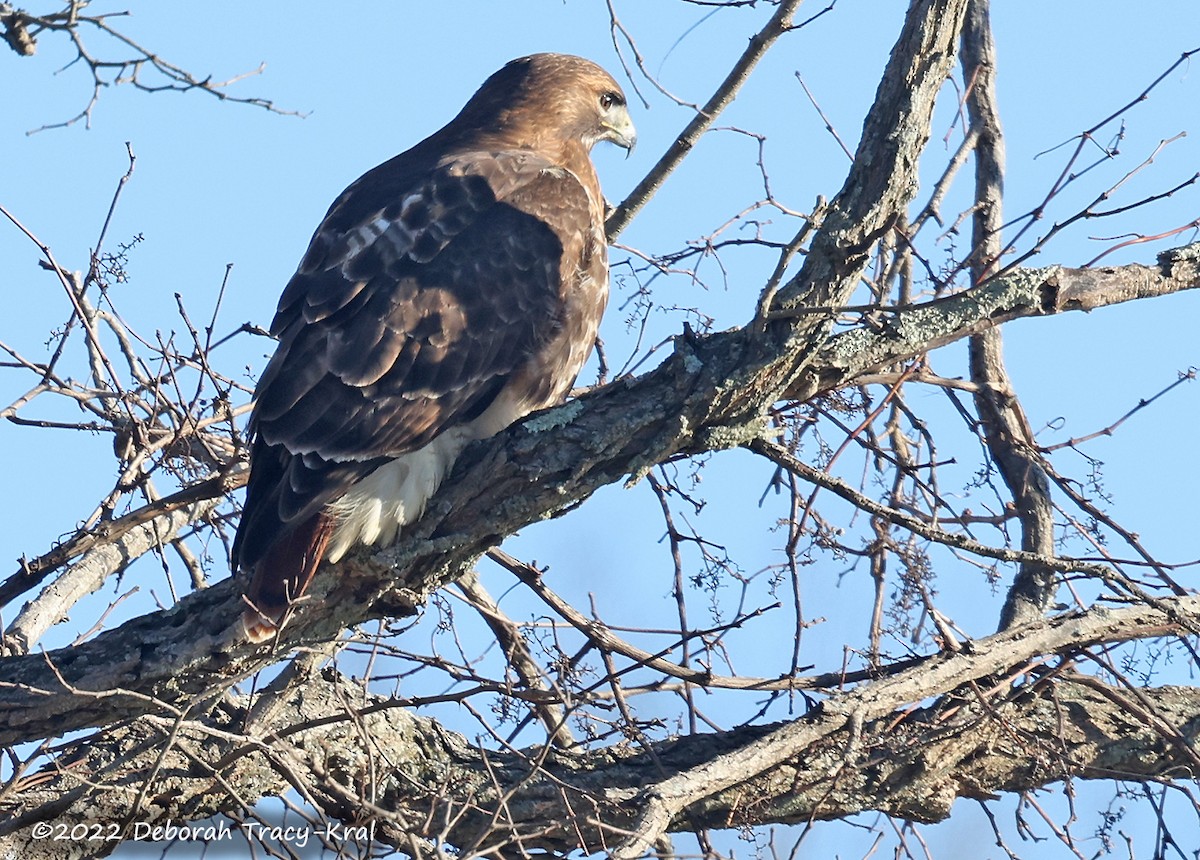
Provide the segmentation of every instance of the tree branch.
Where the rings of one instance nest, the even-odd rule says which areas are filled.
[[[762,30],[751,39],[750,43],[722,83],[649,172],[607,218],[606,231],[610,241],[618,236],[688,154],[721,113],[736,97],[759,61],[782,34],[791,28],[792,19],[803,0],[783,0]]]
[[[978,386],[973,394],[983,439],[1010,494],[1020,523],[1022,549],[1039,557],[1051,557],[1054,552],[1054,518],[1049,482],[1027,418],[1016,396],[1004,363],[1002,335],[997,328],[971,336],[968,345],[971,378]],[[973,252],[970,260],[973,283],[981,282],[995,269],[1002,247],[1004,159],[1004,142],[995,86],[996,60],[987,0],[971,0],[962,36],[963,72],[967,85],[966,105],[975,137],[975,205],[973,215]],[[1047,611],[1058,588],[1054,572],[1038,562],[1021,563],[1000,614],[1000,628],[1029,621]]]
[[[1137,264],[1099,269],[1085,269],[1057,266],[1012,270],[960,293],[888,312],[880,326],[863,325],[831,336],[823,345],[812,366],[800,374],[784,394],[787,399],[806,400],[819,393],[844,387],[862,374],[875,372],[893,364],[1015,320],[1078,311],[1088,312],[1134,300],[1154,298],[1200,288],[1200,243],[1160,252],[1156,267]],[[801,315],[804,309],[778,312],[780,316]]]
[[[580,757],[535,750],[494,751],[478,748],[409,711],[406,701],[370,695],[329,669],[287,690],[284,701],[246,737],[247,702],[235,696],[201,720],[149,716],[70,743],[57,760],[72,765],[26,775],[0,793],[0,847],[5,856],[44,857],[95,846],[32,840],[29,828],[39,821],[128,825],[128,789],[154,799],[139,810],[139,823],[196,820],[221,812],[235,812],[267,795],[284,793],[298,781],[319,800],[336,808],[346,798],[372,797],[378,837],[399,845],[412,836],[455,843],[516,841],[527,850],[612,850],[613,837],[634,827],[639,800],[659,806],[666,830],[805,821],[875,810],[927,822],[947,817],[954,799],[1038,787],[1069,777],[1140,779],[1194,766],[1200,730],[1200,706],[1191,690],[1166,687],[1125,692],[1090,678],[1041,678],[1045,656],[1123,639],[1189,632],[1200,620],[1200,597],[1188,596],[1118,609],[1094,608],[969,642],[961,652],[931,655],[903,672],[829,696],[819,707],[794,722],[658,741],[647,748],[612,749]],[[910,712],[896,709],[992,676],[1004,678],[995,687]],[[381,775],[368,764],[379,748],[386,748],[391,768]],[[1155,722],[1180,728],[1174,741],[1166,740]],[[1044,740],[1046,725],[1059,726],[1052,743]],[[1014,687],[1011,673],[1031,681]]]
[[[395,547],[378,553],[362,548],[341,563],[332,577],[327,566],[314,582],[309,603],[323,607],[321,612],[298,611],[277,642],[254,650],[239,644],[240,586],[229,579],[183,599],[172,609],[143,616],[70,649],[0,660],[0,744],[12,744],[154,711],[153,702],[179,702],[215,696],[219,688],[277,661],[286,651],[335,639],[345,627],[382,614],[408,615],[434,591],[467,571],[475,559],[505,536],[574,504],[601,487],[641,472],[679,453],[694,453],[743,445],[759,435],[758,415],[777,399],[763,382],[782,378],[785,395],[805,398],[851,383],[854,377],[1013,319],[1079,310],[1200,287],[1199,244],[1162,253],[1158,267],[1134,265],[1095,271],[1055,268],[1014,271],[963,293],[901,310],[880,330],[865,326],[830,338],[799,371],[796,354],[804,345],[770,356],[751,346],[755,336],[748,328],[704,337],[681,337],[665,364],[641,377],[622,380],[555,409],[539,413],[497,437],[471,446],[420,522]]]

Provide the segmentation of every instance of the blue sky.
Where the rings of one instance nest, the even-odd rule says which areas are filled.
[[[129,260],[130,283],[115,288],[114,301],[142,335],[179,328],[174,293],[181,293],[193,317],[206,320],[229,262],[233,265],[218,332],[250,321],[264,326],[313,229],[336,194],[363,171],[417,141],[449,119],[486,75],[510,58],[543,49],[583,54],[621,74],[600,0],[316,5],[225,2],[136,4],[121,30],[184,69],[225,79],[267,64],[264,73],[231,87],[231,94],[267,98],[305,118],[282,116],[193,93],[148,95],[121,86],[104,90],[90,124],[27,135],[27,131],[71,117],[87,102],[90,81],[78,65],[53,74],[71,59],[66,46],[46,36],[31,60],[0,51],[0,150],[6,154],[0,201],[46,243],[67,268],[84,268],[131,146],[138,160],[109,232],[109,246],[143,236]],[[753,133],[766,135],[765,162],[776,197],[798,211],[839,189],[848,161],[799,88],[798,73],[851,149],[907,4],[877,0],[841,0],[829,15],[780,42],[718,125],[620,239],[649,253],[675,249],[704,235],[762,196]],[[1008,156],[1007,211],[1011,218],[1035,207],[1064,164],[1071,147],[1053,149],[1137,96],[1183,52],[1200,46],[1200,19],[1191,0],[1152,3],[1012,0],[994,12]],[[1199,362],[1194,331],[1200,296],[1184,295],[1100,312],[1018,323],[1005,329],[1009,367],[1034,427],[1052,442],[1098,430]],[[610,622],[660,625],[670,570],[652,493],[644,486],[603,490],[576,515],[528,529],[508,545],[512,552],[551,565],[556,589],[586,606],[589,592]],[[1196,387],[1186,385],[1086,451],[1105,461],[1105,487],[1121,520],[1168,562],[1197,558],[1195,493],[1186,477],[1200,471],[1200,455],[1189,440],[1200,416]],[[0,425],[0,449],[6,482],[24,492],[6,495],[0,557],[41,554],[88,511],[113,478],[109,441]],[[1123,205],[1181,182],[1200,168],[1200,81],[1185,63],[1126,116],[1120,157],[1106,161],[1052,204],[1039,234],[1148,158],[1161,141],[1188,131],[1120,189],[1111,205]],[[769,12],[766,7],[720,11],[668,0],[617,0],[615,6],[653,74],[683,101],[703,102]],[[752,572],[778,561],[778,541],[766,529],[782,508],[757,505],[770,472],[743,453],[714,457],[703,478],[712,502],[696,520]],[[684,316],[668,308],[698,306],[723,328],[745,322],[775,256],[734,250],[700,264],[699,277],[658,280],[647,344],[678,331]],[[37,249],[7,223],[0,223],[0,288],[15,311],[0,328],[0,338],[37,359],[49,330],[66,316],[59,286],[36,267]],[[830,619],[806,644],[804,663],[839,664],[842,645],[863,638],[862,584],[826,563],[806,573],[806,612]],[[1131,231],[1158,234],[1200,217],[1200,192],[1194,187],[1126,218],[1081,223],[1032,263],[1081,265]],[[640,144],[631,159],[611,147],[594,155],[608,198],[622,199],[690,117],[638,77],[648,107],[629,91]],[[972,634],[990,632],[998,607],[981,575],[947,565],[939,585],[951,615]],[[976,455],[938,394],[912,392],[912,402],[945,424],[942,453],[961,458],[964,484]],[[621,307],[631,289],[620,267],[603,335],[616,364],[635,349]],[[861,835],[844,828],[813,833],[810,856],[862,856]],[[954,126],[953,94],[946,93],[925,164],[927,187],[948,152],[940,137]],[[778,649],[759,648],[731,633],[747,675],[781,672]],[[221,355],[224,370],[261,369],[269,343],[246,338]],[[1112,253],[1105,263],[1152,262],[1156,251],[1197,238],[1189,234]],[[945,846],[981,825],[978,816],[938,828],[929,838]],[[790,236],[796,226],[780,213],[758,212],[766,236]],[[933,362],[945,376],[965,373],[962,350],[951,347]],[[0,400],[7,405],[26,381],[0,373]],[[713,704],[734,721],[755,704]],[[696,618],[705,618],[709,596],[689,594]],[[163,585],[149,571],[141,610]],[[1085,464],[1062,457],[1059,468],[1085,477]],[[1118,130],[1115,123],[1096,135],[1106,145]],[[93,38],[97,55],[114,50]]]

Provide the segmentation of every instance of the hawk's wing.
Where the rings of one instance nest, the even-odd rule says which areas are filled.
[[[432,169],[404,169],[402,155],[367,174],[343,193],[318,229],[299,268],[284,291],[271,331],[281,341],[259,384],[251,425],[255,438],[246,510],[234,547],[234,561],[244,569],[253,566],[281,534],[302,523],[388,459],[423,446],[447,428],[479,416],[527,360],[556,335],[562,323],[564,299],[579,270],[564,273],[563,266],[579,267],[579,237],[593,233],[588,193],[576,177],[529,151],[468,152],[436,162]],[[402,178],[415,174],[421,179],[406,186]]]

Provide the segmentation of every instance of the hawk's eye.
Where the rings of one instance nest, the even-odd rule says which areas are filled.
[[[619,94],[611,91],[603,93],[600,97],[600,104],[603,110],[607,111],[615,105],[621,104],[623,101]]]

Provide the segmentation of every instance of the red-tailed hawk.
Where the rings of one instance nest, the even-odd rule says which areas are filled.
[[[323,558],[335,563],[354,544],[386,544],[419,515],[467,442],[492,435],[532,411],[563,399],[593,347],[608,292],[604,202],[589,152],[601,140],[631,149],[636,138],[621,88],[603,68],[578,57],[541,53],[513,61],[491,76],[449,124],[416,146],[367,172],[340,195],[321,222],[295,275],[284,290],[270,331],[280,342],[258,385],[251,426],[254,437],[247,498],[233,549],[234,566],[251,576],[243,622],[249,639],[259,642],[271,636],[292,602],[303,593]]]

